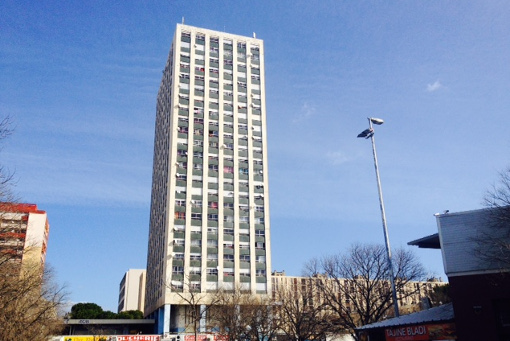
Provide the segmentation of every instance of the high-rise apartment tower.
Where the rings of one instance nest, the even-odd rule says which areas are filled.
[[[152,191],[146,289],[145,314],[157,320],[157,333],[182,332],[186,327],[182,314],[186,305],[183,299],[189,292],[200,293],[202,303],[218,289],[239,289],[262,295],[271,294],[271,264],[267,165],[266,120],[264,74],[264,49],[263,40],[178,24],[163,75],[157,101]]]

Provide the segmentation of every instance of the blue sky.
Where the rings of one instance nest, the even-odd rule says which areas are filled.
[[[23,202],[35,203],[48,214],[51,227],[47,261],[56,269],[58,282],[67,284],[73,302],[93,302],[116,312],[119,282],[128,268],[145,268],[146,262],[156,95],[176,25],[185,17],[185,24],[249,36],[254,32],[265,41],[266,86],[273,269],[299,276],[303,264],[311,258],[344,251],[354,242],[383,243],[383,238],[370,141],[355,138],[367,125],[367,116],[382,117],[386,123],[376,129],[378,156],[392,247],[406,247],[407,242],[436,232],[435,212],[479,209],[484,193],[497,179],[497,172],[509,165],[510,136],[505,130],[510,124],[510,4],[505,1],[205,1],[4,1],[0,5],[0,115],[12,115],[16,132],[2,144],[1,163],[17,174],[16,192]],[[414,250],[431,273],[445,278],[439,250]]]

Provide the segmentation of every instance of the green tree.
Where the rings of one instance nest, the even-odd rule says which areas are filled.
[[[129,310],[127,311],[123,311],[117,314],[117,318],[120,319],[144,319],[143,312],[142,312],[138,310]]]
[[[71,311],[70,318],[75,319],[99,319],[103,318],[104,311],[100,306],[94,303],[79,303],[72,306]]]

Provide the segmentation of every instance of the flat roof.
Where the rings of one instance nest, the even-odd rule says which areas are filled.
[[[411,241],[407,243],[408,245],[417,246],[420,248],[437,249],[441,249],[439,237],[438,233],[436,233],[422,238]]]
[[[99,324],[103,325],[124,324],[154,324],[156,320],[152,319],[64,319],[64,324],[76,325]]]
[[[356,330],[366,330],[378,328],[384,328],[407,325],[423,324],[433,322],[441,322],[452,321],[454,318],[454,313],[452,303],[447,304],[443,305],[418,312],[374,323],[357,328]]]

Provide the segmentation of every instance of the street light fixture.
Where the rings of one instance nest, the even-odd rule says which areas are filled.
[[[369,128],[360,133],[357,137],[366,139],[371,138],[374,161],[379,198],[383,229],[384,236],[387,255],[388,268],[390,277],[395,314],[396,317],[399,317],[399,311],[396,291],[394,278],[390,244],[386,222],[385,210],[384,205],[381,185],[376,151],[374,136],[375,132],[373,128],[373,124],[380,125],[385,122],[381,119],[368,117],[369,124]]]

